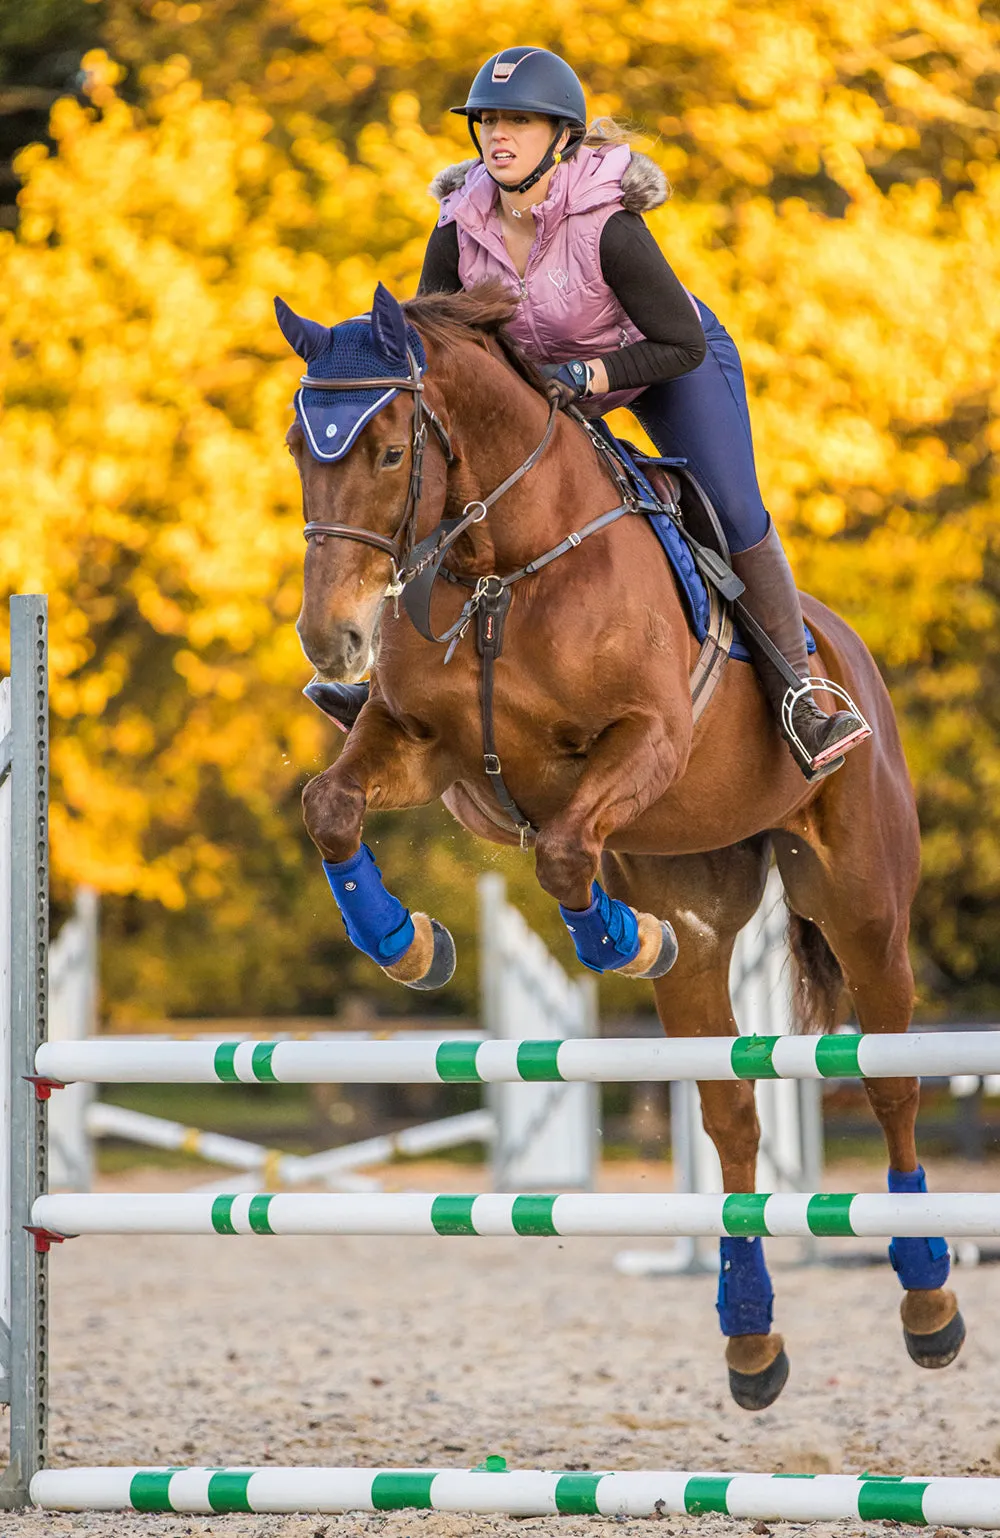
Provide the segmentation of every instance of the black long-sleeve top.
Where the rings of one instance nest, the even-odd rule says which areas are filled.
[[[602,277],[644,339],[600,355],[607,372],[610,390],[638,389],[677,377],[696,367],[705,356],[706,344],[701,323],[688,294],[669,265],[640,215],[620,210],[605,222],[599,243]],[[458,232],[454,222],[435,227],[428,242],[418,292],[454,292],[460,290]]]

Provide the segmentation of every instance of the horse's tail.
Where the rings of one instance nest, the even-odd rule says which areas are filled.
[[[792,1002],[793,1030],[797,1033],[829,1032],[836,1023],[837,1008],[844,986],[844,978],[839,963],[818,926],[814,922],[789,911],[789,937],[792,961]]]

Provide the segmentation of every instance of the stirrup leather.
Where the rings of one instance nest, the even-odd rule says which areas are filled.
[[[814,770],[839,757],[850,748],[858,745],[872,735],[872,728],[854,701],[844,688],[830,679],[810,676],[802,680],[798,688],[789,687],[782,701],[781,724],[786,739],[804,763]],[[795,705],[814,692],[826,692],[841,702],[860,724],[854,734],[831,745],[828,750],[814,759],[799,736],[793,724]]]

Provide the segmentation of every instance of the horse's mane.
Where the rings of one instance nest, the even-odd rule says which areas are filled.
[[[403,308],[407,318],[429,341],[444,346],[476,338],[469,333],[482,333],[495,339],[508,363],[537,392],[545,394],[545,381],[534,364],[524,357],[504,328],[516,312],[518,300],[501,280],[491,279],[462,292],[426,294],[405,302]]]

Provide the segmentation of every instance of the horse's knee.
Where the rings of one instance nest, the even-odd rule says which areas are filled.
[[[599,847],[588,847],[578,832],[549,828],[539,832],[535,846],[537,879],[542,887],[565,907],[580,910],[591,903],[591,886],[597,876],[600,854]]]
[[[332,777],[333,771],[328,770],[309,781],[302,792],[303,819],[309,835],[325,859],[334,862],[345,860],[356,850],[366,803],[364,791],[354,782],[345,783]]]

